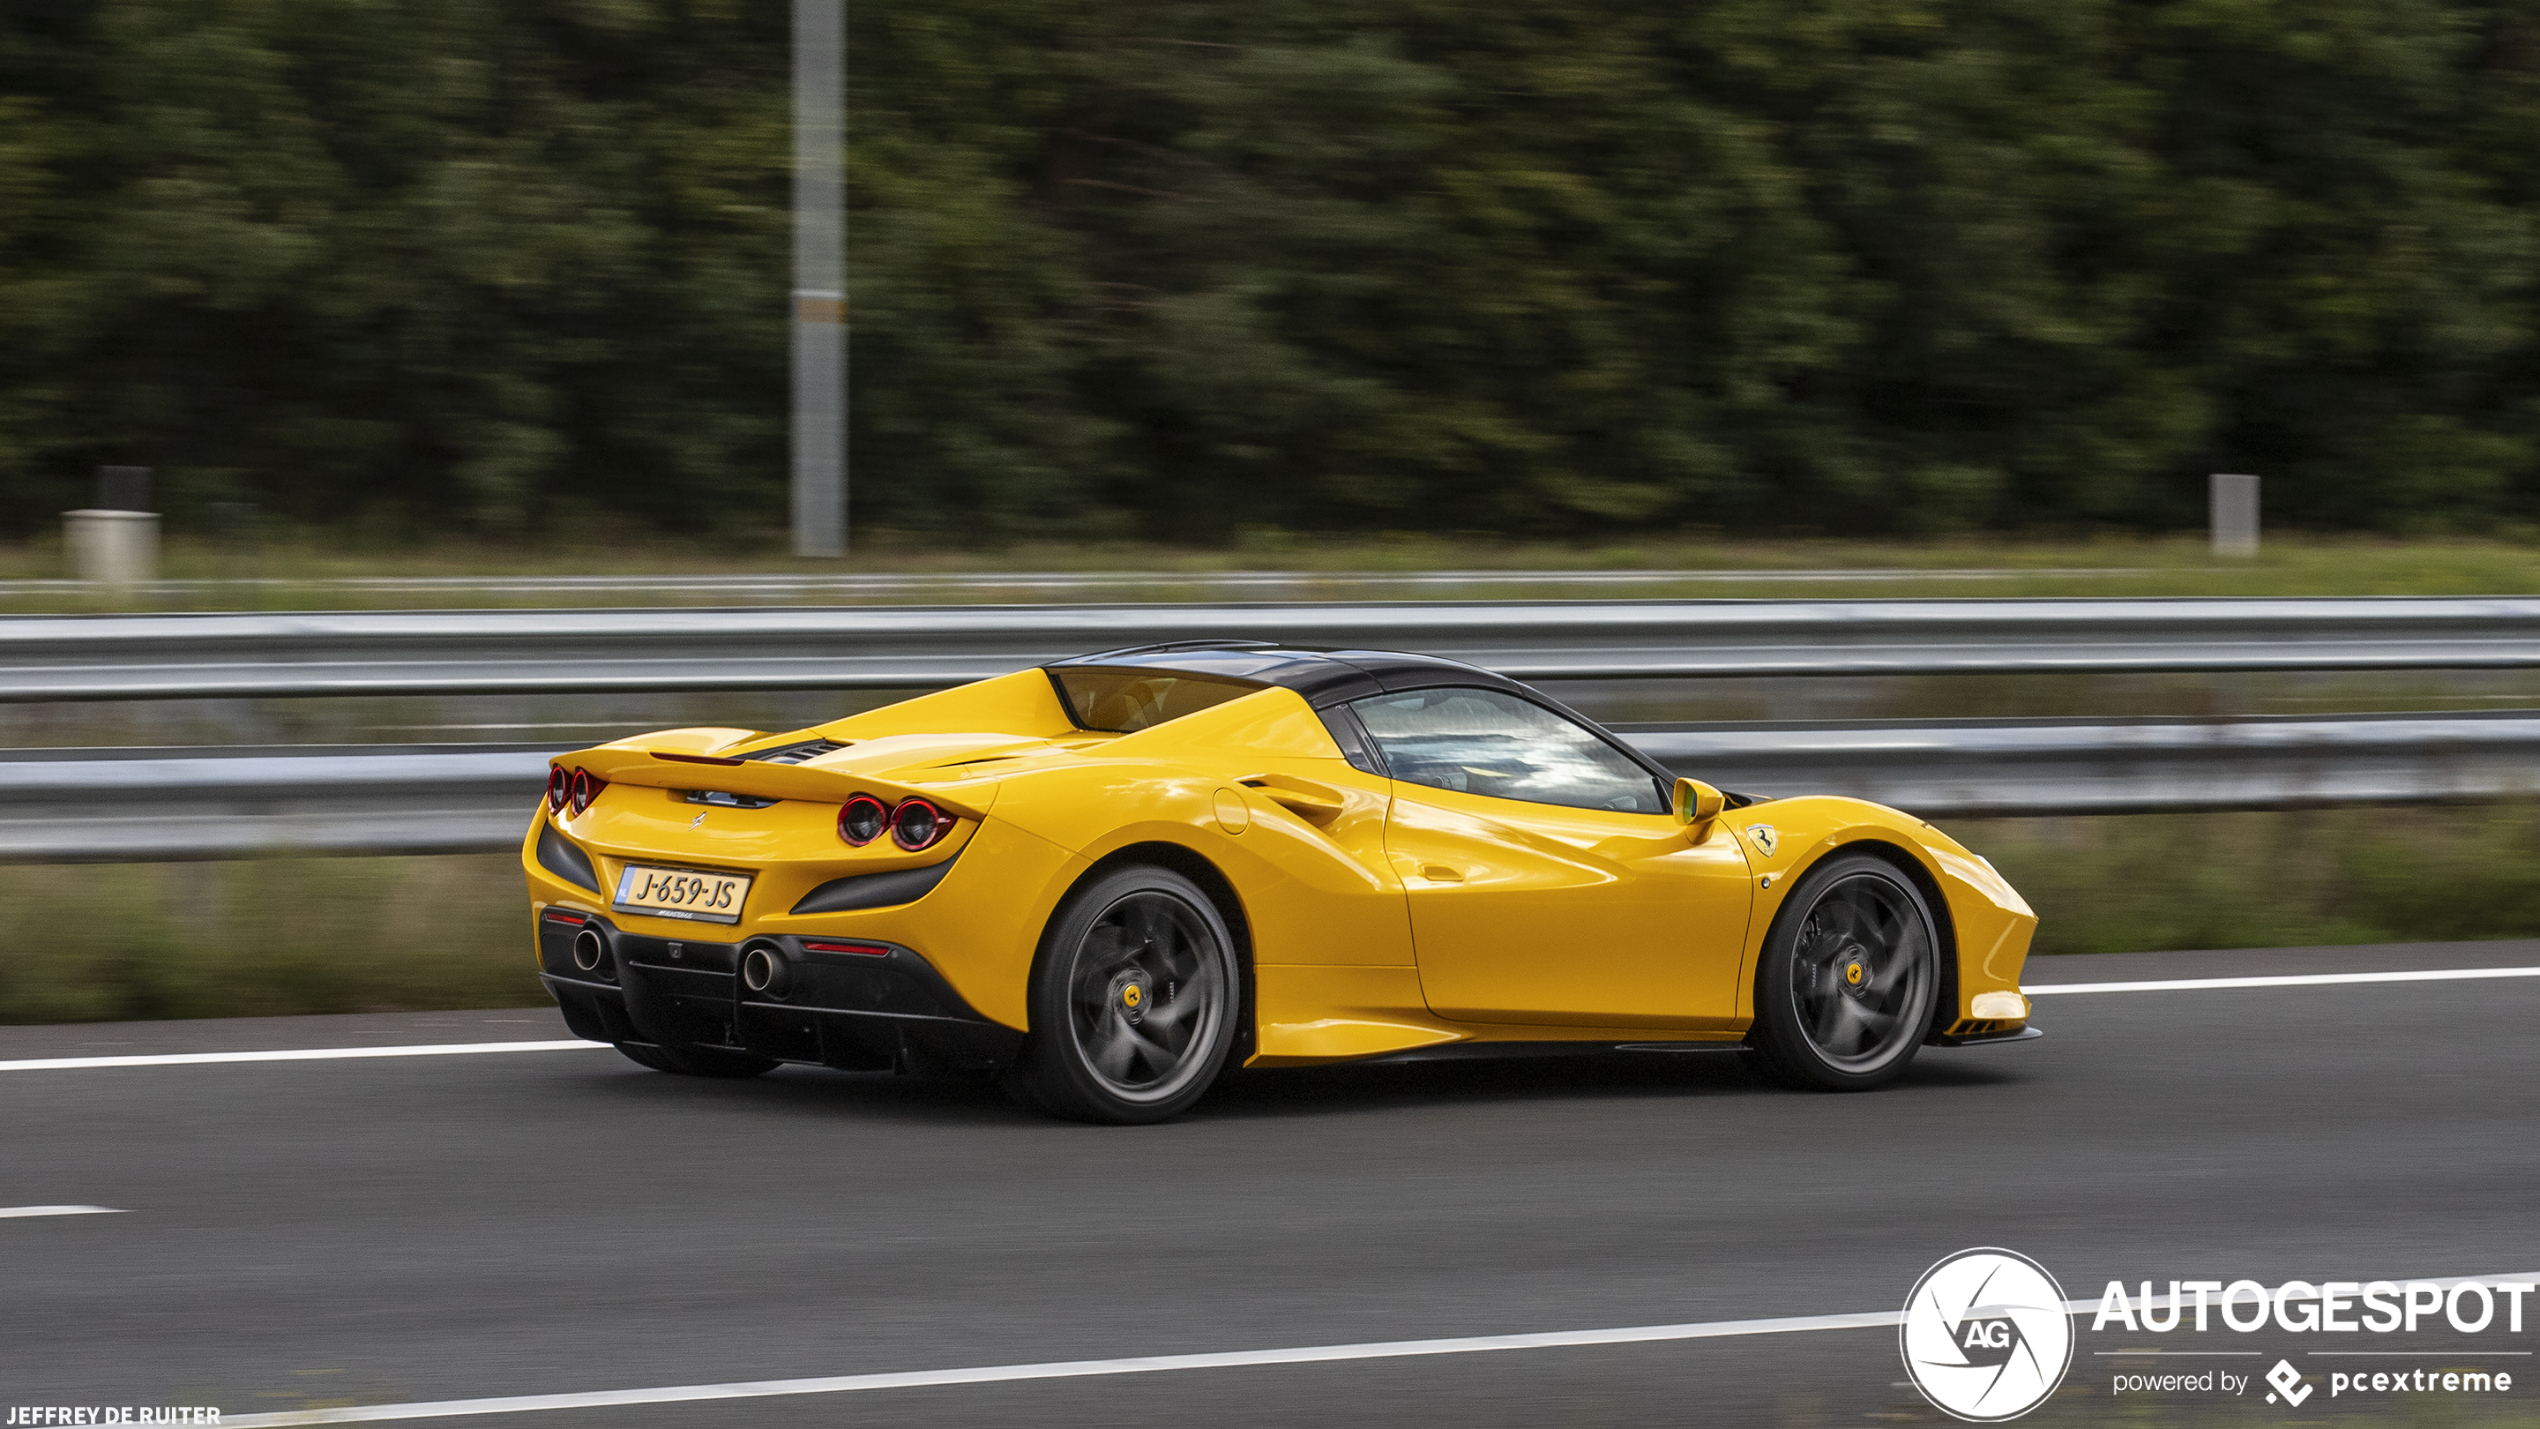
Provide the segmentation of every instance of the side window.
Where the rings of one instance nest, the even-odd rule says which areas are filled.
[[[1651,773],[1586,729],[1539,706],[1503,692],[1469,688],[1441,688],[1361,700],[1351,706],[1397,780],[1457,791],[1579,808],[1651,814],[1668,813],[1667,801]]]

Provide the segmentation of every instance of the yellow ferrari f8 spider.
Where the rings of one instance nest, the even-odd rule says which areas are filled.
[[[1677,777],[1611,733],[1522,684],[1456,661],[1402,654],[1212,642],[1114,650],[980,682],[787,734],[699,727],[645,735],[560,757],[522,850],[541,976],[573,1030],[660,1071],[747,1078],[787,1061],[851,1069],[994,1071],[1023,1104],[1081,1120],[1152,1122],[1188,1108],[1224,1069],[1541,1048],[1740,1051],[1782,1083],[1841,1091],[1894,1079],[1921,1047],[2035,1037],[2018,983],[2035,916],[1989,863],[1913,816],[1847,797],[1748,798]]]

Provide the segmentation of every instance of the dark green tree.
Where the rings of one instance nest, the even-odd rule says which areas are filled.
[[[862,0],[851,6],[852,439],[859,520],[958,541],[1072,533],[1215,539],[1243,525],[1584,535],[1652,526],[1879,533],[2194,525],[2208,471],[2264,473],[2271,522],[2404,531],[2540,519],[2540,15],[2513,4],[2384,0],[1708,0],[1704,3],[1144,0]],[[788,7],[759,0],[17,0],[0,13],[0,522],[24,531],[77,501],[100,461],[158,467],[172,512],[238,499],[310,521],[511,532],[569,520],[747,533],[783,520]]]

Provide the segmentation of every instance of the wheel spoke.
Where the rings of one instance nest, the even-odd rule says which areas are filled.
[[[1119,924],[1107,922],[1098,925],[1088,933],[1083,944],[1084,952],[1078,963],[1079,982],[1098,981],[1108,977],[1112,969],[1127,959],[1135,949]]]
[[[1134,1048],[1145,1060],[1152,1074],[1146,1080],[1159,1080],[1170,1074],[1181,1059],[1177,1053],[1147,1038],[1140,1027],[1129,1027],[1126,1033]]]
[[[1887,1030],[1895,1025],[1897,1018],[1892,1014],[1874,1012],[1849,999],[1844,999],[1841,1004],[1847,1029],[1855,1033],[1849,1055],[1857,1055],[1879,1045],[1884,1040]]]
[[[1124,1080],[1137,1050],[1137,1041],[1125,1024],[1115,1020],[1105,1031],[1109,1034],[1088,1052],[1088,1059],[1092,1066],[1104,1076],[1116,1082]]]
[[[1842,1009],[1848,1006],[1848,1001],[1839,995],[1824,995],[1817,999],[1811,1026],[1812,1037],[1821,1046],[1831,1048],[1833,1036],[1840,1022]]]
[[[1181,985],[1172,1000],[1157,1007],[1143,1019],[1142,1028],[1149,1032],[1168,1033],[1180,1028],[1191,1015],[1192,1009],[1200,1004],[1200,989],[1192,984],[1186,983]]]
[[[1160,900],[1152,894],[1135,898],[1121,905],[1119,912],[1120,923],[1131,953],[1139,953],[1162,943],[1169,935],[1169,919],[1159,906]]]

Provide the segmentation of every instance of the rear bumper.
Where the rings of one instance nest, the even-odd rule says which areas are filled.
[[[738,944],[626,934],[605,917],[550,909],[537,925],[541,978],[575,1035],[599,1041],[732,1049],[779,1060],[858,1070],[901,1068],[915,1061],[941,1066],[993,1069],[1013,1060],[1023,1034],[979,1015],[917,952],[896,944],[856,939],[881,953],[848,953],[805,946],[839,939],[760,934]],[[738,974],[743,954],[756,948],[782,961],[787,977],[783,993],[749,991]],[[574,942],[586,929],[597,934],[606,952],[595,969],[576,964]]]

